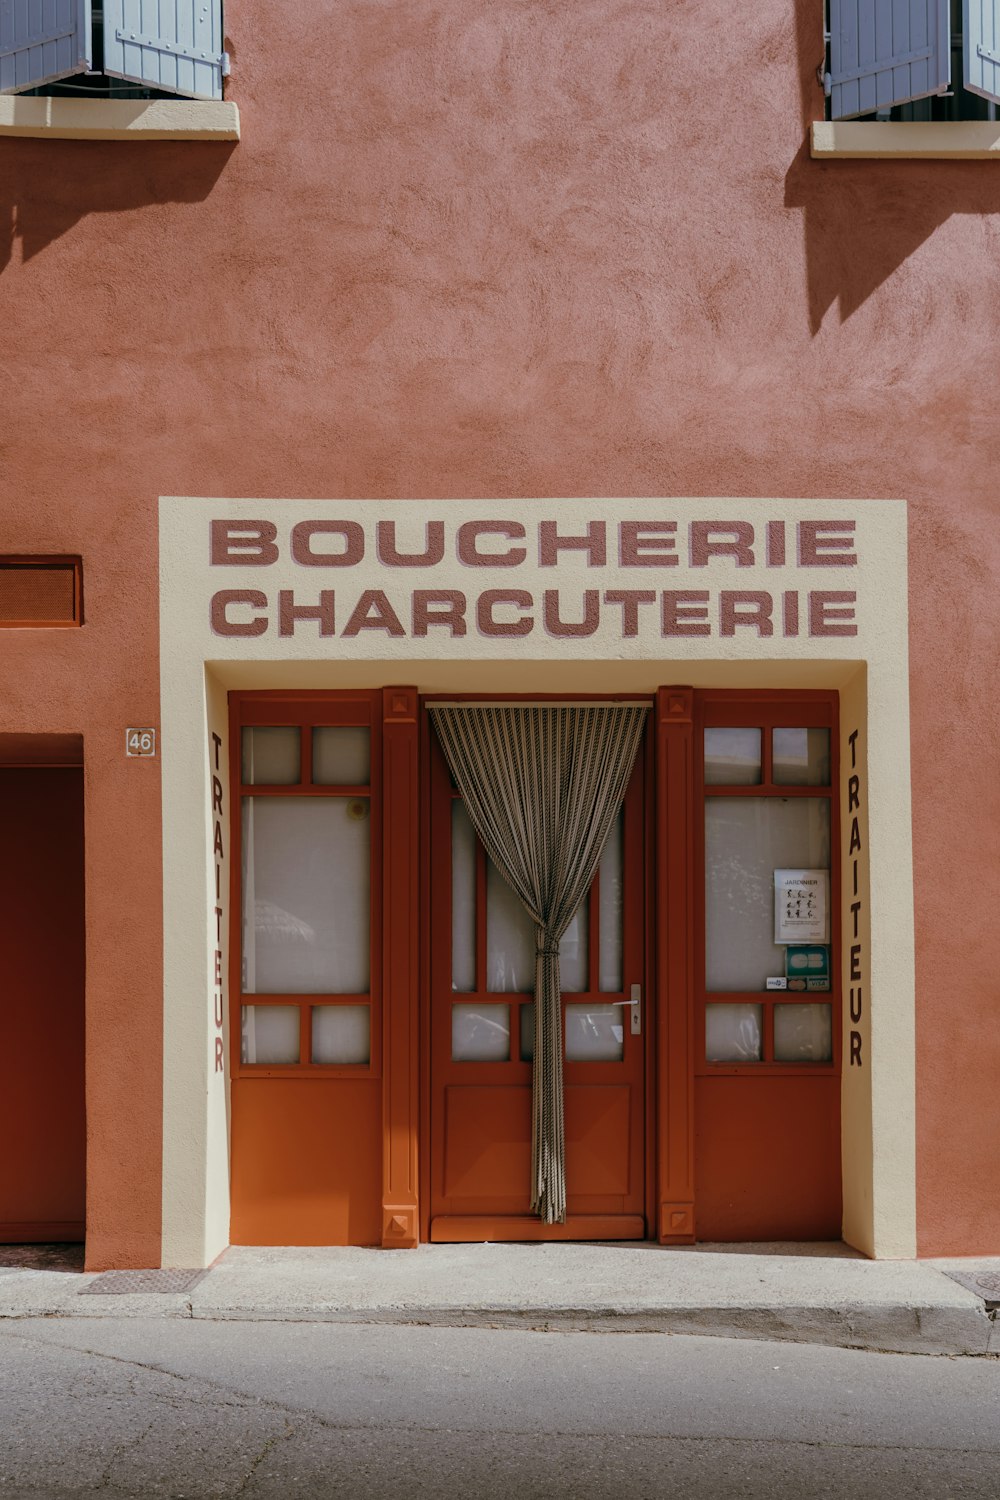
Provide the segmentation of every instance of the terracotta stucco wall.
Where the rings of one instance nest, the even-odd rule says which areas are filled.
[[[0,638],[0,729],[82,730],[86,749],[92,1260],[148,1261],[159,1235],[159,863],[157,767],[123,759],[123,725],[155,721],[157,698],[155,508],[157,494],[392,496],[711,494],[906,497],[911,503],[912,683],[917,914],[919,1227],[921,1252],[990,1251],[1000,1239],[996,1008],[999,791],[995,768],[999,431],[990,377],[1000,316],[1000,172],[993,163],[811,163],[805,124],[823,108],[814,72],[822,56],[820,0],[743,7],[628,4],[361,4],[284,6],[229,0],[226,23],[245,138],[238,147],[0,141],[0,313],[5,349],[0,425],[2,549],[78,551],[85,556],[88,624],[83,632]]]

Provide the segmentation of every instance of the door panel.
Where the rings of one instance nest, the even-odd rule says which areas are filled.
[[[83,1239],[85,1213],[83,780],[81,768],[0,769],[0,827],[3,833],[0,867],[0,948],[4,983],[0,984],[0,1138],[6,1147],[0,1155],[0,1243]]]
[[[631,1187],[631,1134],[630,1107],[632,1090],[629,1085],[580,1085],[568,1084],[565,1091],[567,1176],[578,1192],[574,1195],[588,1198],[617,1197],[622,1201],[606,1206],[625,1210]]]
[[[445,1090],[444,1191],[446,1198],[462,1202],[466,1211],[489,1212],[491,1204],[508,1213],[527,1212],[530,1165],[531,1087],[475,1087],[452,1086]],[[486,1207],[471,1208],[472,1203]]]
[[[634,986],[642,992],[644,943],[643,758],[640,752],[619,819],[590,891],[562,942],[568,1224],[547,1226],[530,1214],[531,1107],[534,955],[534,927],[478,844],[436,741],[432,744],[431,791],[431,1239],[633,1238],[644,1234],[644,1047],[647,1023],[632,1029],[629,1003]]]

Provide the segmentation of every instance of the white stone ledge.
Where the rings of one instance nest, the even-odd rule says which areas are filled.
[[[237,141],[240,137],[239,111],[234,102],[177,99],[145,101],[54,98],[0,95],[0,136],[109,141]]]
[[[818,159],[895,158],[900,159],[1000,160],[1000,122],[980,121],[950,122],[839,122],[817,121],[811,124],[811,157]]]

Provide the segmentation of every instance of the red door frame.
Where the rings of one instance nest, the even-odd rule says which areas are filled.
[[[451,1063],[450,1029],[442,1017],[450,995],[450,981],[429,964],[427,1065],[423,1074],[430,1093],[426,1184],[429,1195],[425,1230],[434,1241],[556,1239],[634,1239],[644,1237],[648,1216],[648,1112],[645,1102],[651,1052],[646,961],[647,823],[644,811],[648,789],[646,771],[651,738],[647,735],[624,800],[623,988],[613,993],[624,1003],[631,984],[641,984],[642,1026],[637,1037],[625,1031],[623,1057],[617,1064],[566,1062],[567,1118],[586,1128],[587,1111],[607,1106],[612,1091],[627,1089],[627,1124],[618,1116],[617,1133],[606,1115],[601,1130],[592,1135],[589,1152],[577,1157],[576,1177],[569,1182],[570,1204],[565,1224],[547,1225],[527,1212],[528,1176],[525,1166],[523,1210],[498,1201],[493,1191],[450,1198],[445,1190],[448,1131],[444,1091],[478,1089],[518,1113],[530,1088],[531,1064],[519,1061],[519,1012],[527,997],[486,991],[486,858],[477,843],[476,980],[472,993],[454,998],[510,1006],[512,1056],[501,1063]],[[427,855],[436,877],[424,883],[432,891],[428,947],[450,973],[451,907],[439,872],[450,848],[450,805],[457,794],[450,788],[444,759],[432,742],[428,744],[431,828]],[[597,980],[599,936],[598,875],[588,894],[590,999],[603,1000]],[[606,1172],[624,1186],[585,1186],[588,1166],[603,1154]],[[507,1149],[524,1150],[525,1137],[518,1135],[516,1145],[508,1138]],[[583,997],[566,994],[565,1005]]]
[[[656,967],[659,1004],[658,1089],[653,1107],[658,1116],[659,1206],[656,1235],[660,1243],[693,1243],[697,1236],[695,1155],[695,1099],[698,1077],[729,1074],[762,1080],[798,1076],[836,1085],[840,1070],[840,982],[838,693],[806,690],[694,690],[684,687],[663,687],[657,693],[656,908],[659,916]],[[700,751],[705,723],[759,725],[764,732],[764,770],[769,766],[768,735],[773,726],[792,723],[829,727],[831,751],[830,787],[782,787],[785,795],[829,797],[831,807],[831,943],[834,1052],[830,1065],[753,1064],[731,1068],[704,1062],[704,944],[705,922],[704,865],[704,769]],[[751,997],[763,1003],[769,1037],[771,1008],[780,1001],[773,995]],[[727,795],[761,795],[761,787],[722,788]]]
[[[832,729],[831,793],[834,913],[832,949],[836,965],[838,936],[836,716],[838,694],[794,691],[696,691],[688,686],[666,686],[656,691],[647,746],[647,823],[655,832],[647,841],[645,1017],[646,1038],[646,1219],[649,1235],[663,1243],[691,1243],[696,1238],[694,1148],[695,1087],[701,1061],[696,1008],[697,952],[704,896],[697,887],[703,831],[699,730],[708,704],[760,704],[768,723],[769,710],[813,703]],[[406,1249],[430,1237],[431,1062],[429,932],[432,871],[430,843],[430,723],[415,687],[388,687],[371,695],[380,708],[382,753],[382,866],[377,905],[381,907],[382,1031],[382,1245]],[[351,694],[290,692],[234,695],[230,697],[305,701]],[[579,700],[581,695],[544,695],[552,703]],[[635,696],[593,694],[594,702]],[[239,925],[233,920],[234,954],[239,943]],[[234,913],[239,910],[234,860]],[[483,695],[448,694],[450,701]]]
[[[413,687],[368,691],[327,692],[320,690],[243,691],[230,693],[231,846],[233,850],[230,897],[230,1076],[238,1085],[244,1076],[273,1077],[308,1088],[317,1079],[328,1084],[339,1078],[366,1078],[381,1086],[381,1142],[365,1144],[381,1165],[381,1244],[406,1249],[418,1244],[417,1199],[419,952],[420,940],[417,872],[420,819],[417,694]],[[370,724],[372,731],[372,882],[371,1061],[366,1067],[303,1066],[247,1069],[240,1065],[240,1014],[241,996],[240,883],[241,729],[244,724],[311,726],[326,723]],[[297,787],[267,789],[271,795],[309,796],[309,737],[303,736],[302,783]],[[295,999],[305,1017],[311,997]]]

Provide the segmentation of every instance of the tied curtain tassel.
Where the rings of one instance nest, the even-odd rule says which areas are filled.
[[[640,705],[511,706],[511,705],[430,705],[431,718],[460,795],[488,855],[536,925],[535,1040],[532,1098],[532,1211],[549,1223],[566,1221],[565,1144],[559,942],[588,890],[628,786],[648,710]]]

